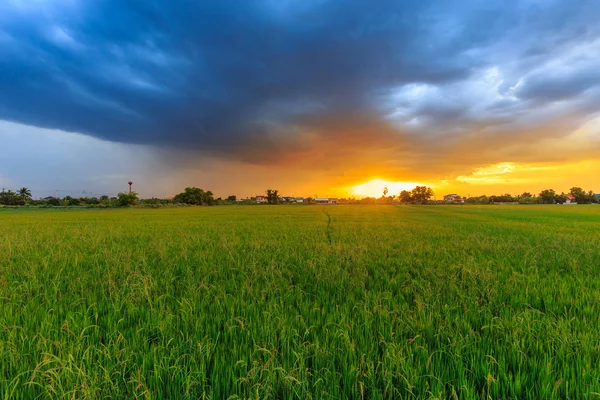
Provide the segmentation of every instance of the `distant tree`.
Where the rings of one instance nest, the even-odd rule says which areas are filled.
[[[99,199],[96,197],[92,197],[87,199],[87,204],[93,205],[97,205],[100,204],[100,199]]]
[[[101,195],[103,196],[100,196],[99,200],[103,203],[105,203],[109,202],[110,199],[109,196],[105,195]]]
[[[540,199],[543,204],[554,204],[556,199],[556,192],[552,189],[547,189],[542,191],[541,191],[539,195]]]
[[[517,196],[516,199],[520,204],[533,204],[537,202],[538,200],[535,195],[529,192],[523,192],[523,193]]]
[[[229,196],[228,196],[227,200],[230,201],[235,202],[237,199],[236,195],[231,195]]]
[[[183,192],[175,196],[173,200],[177,203],[180,203],[194,205],[213,205],[214,201],[213,194],[211,191],[205,191],[202,189],[194,187],[187,187]]]
[[[412,197],[410,192],[406,190],[404,190],[400,192],[399,197],[399,201],[402,203],[407,204],[411,202],[412,201]]]
[[[134,191],[129,192],[131,193],[118,193],[117,201],[117,205],[120,206],[124,206],[137,205],[139,200],[137,193]]]
[[[472,204],[489,204],[493,202],[491,197],[485,196],[487,195],[481,195],[483,196],[470,197],[465,200],[465,203]]]
[[[502,195],[496,195],[490,196],[490,202],[495,203],[504,203],[515,202],[518,198],[514,198],[511,194],[506,194]]]
[[[5,190],[3,189],[0,193],[0,204],[7,205],[24,205],[26,201],[15,192],[11,190]]]
[[[383,196],[381,197],[385,198],[387,196],[388,192],[388,188],[386,187],[384,187],[383,190]]]
[[[411,197],[413,201],[423,204],[430,200],[433,196],[434,194],[433,190],[429,187],[423,186],[416,186],[411,192]]]
[[[267,203],[270,204],[278,204],[279,201],[278,190],[275,190],[269,189],[267,190],[266,191],[267,199]]]
[[[59,198],[55,197],[50,197],[46,199],[46,204],[53,206],[60,206],[61,202],[61,201]]]
[[[140,200],[140,204],[144,205],[145,206],[151,206],[156,207],[160,206],[162,202],[161,199],[153,197],[151,197],[153,198]]]
[[[586,201],[586,197],[587,197],[585,192],[582,188],[578,187],[572,187],[569,193],[575,198],[575,202],[579,204],[584,204]]]
[[[66,195],[62,200],[63,205],[68,206],[79,206],[80,204],[79,199],[71,197],[72,196]]]
[[[378,203],[381,204],[392,204],[395,196],[382,196],[382,197],[378,199]]]
[[[562,194],[557,194],[554,199],[557,204],[564,204],[567,200],[567,194],[566,194],[563,192],[560,193]]]
[[[595,203],[596,201],[596,197],[593,191],[589,190],[587,195],[588,197],[588,203]]]
[[[574,187],[570,189],[570,193],[574,198],[575,196],[575,201],[579,204],[589,204],[593,202],[594,200],[594,192],[590,191],[586,193],[582,188],[578,187]]]
[[[19,189],[18,192],[19,197],[25,201],[31,200],[32,195],[31,192],[28,188],[24,187],[23,187]]]

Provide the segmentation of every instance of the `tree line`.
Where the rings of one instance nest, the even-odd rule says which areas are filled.
[[[462,198],[460,203],[473,204],[488,204],[507,203],[530,204],[565,204],[568,200],[580,204],[585,204],[600,203],[600,198],[592,191],[586,191],[579,187],[572,187],[568,193],[563,192],[559,193],[551,189],[547,189],[543,190],[537,195],[527,191],[517,195],[508,194],[496,195],[486,195]],[[381,197],[347,198],[339,199],[341,203],[354,204],[436,204],[459,203],[455,201],[446,201],[443,199],[435,199],[433,190],[429,187],[425,186],[416,186],[413,190],[402,190],[398,195],[393,195],[387,196],[388,192],[387,188],[383,188]]]
[[[27,205],[44,207],[67,206],[104,207],[118,207],[139,205],[151,207],[157,207],[173,205],[191,205],[206,206],[230,204],[255,204],[254,200],[247,199],[238,201],[236,195],[231,195],[224,199],[219,198],[215,199],[212,191],[194,187],[188,187],[171,199],[162,199],[158,198],[140,199],[136,192],[120,193],[115,197],[105,195],[97,197],[79,197],[65,196],[61,198],[51,196],[37,200],[32,199],[31,191],[26,186],[15,191],[3,189],[0,193],[0,205],[9,206],[23,206]],[[579,204],[600,203],[600,197],[596,196],[593,191],[586,191],[579,187],[572,187],[568,193],[558,193],[552,189],[544,189],[537,195],[527,192],[517,195],[506,194],[500,195],[486,195],[464,198],[464,202],[468,204],[484,204],[507,203],[532,204],[562,204],[570,200]],[[359,199],[351,198],[340,199],[340,203],[357,204],[441,204],[443,200],[434,200],[434,191],[428,186],[417,186],[411,190],[403,190],[397,195],[388,195],[387,187],[383,189],[381,198],[367,197]],[[267,189],[264,196],[267,204],[277,204],[296,203],[293,198],[279,196],[279,190]],[[314,204],[314,199],[310,197],[305,199],[305,204]]]
[[[51,196],[41,199],[33,200],[31,192],[28,188],[24,187],[16,191],[3,189],[0,193],[0,205],[7,206],[23,206],[27,205],[32,206],[48,207],[69,206],[106,207],[119,207],[141,205],[155,207],[161,206],[182,204],[191,205],[205,205],[209,206],[215,204],[215,200],[211,191],[206,191],[202,189],[193,187],[188,187],[183,192],[178,194],[171,199],[161,199],[157,198],[141,199],[135,191],[127,192],[129,193],[122,192],[115,196],[104,195],[97,197],[73,197],[68,195],[63,197]]]
[[[586,191],[579,187],[572,187],[568,193],[563,192],[559,193],[552,189],[547,189],[543,190],[537,195],[527,192],[517,195],[506,194],[497,196],[482,196],[467,198],[464,202],[472,204],[505,203],[534,204],[563,204],[570,200],[578,204],[585,204],[600,203],[600,198],[592,191]]]

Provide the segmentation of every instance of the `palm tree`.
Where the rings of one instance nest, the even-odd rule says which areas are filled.
[[[277,204],[278,202],[278,190],[275,190],[269,189],[267,190],[266,191],[268,204]]]
[[[22,188],[18,190],[18,194],[23,200],[27,200],[31,199],[31,192],[28,188],[24,187],[22,187]]]

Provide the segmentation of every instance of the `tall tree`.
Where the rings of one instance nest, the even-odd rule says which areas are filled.
[[[181,203],[193,205],[213,205],[214,200],[212,191],[205,191],[202,189],[194,187],[187,187],[183,192],[175,196],[173,200],[178,203]]]
[[[137,194],[135,191],[131,191],[128,193],[118,193],[117,204],[120,206],[125,206],[134,205],[138,204],[139,199]]]
[[[594,199],[593,198],[593,193],[594,192],[590,191],[586,193],[582,188],[578,187],[574,187],[570,189],[570,193],[574,198],[575,196],[575,201],[579,204],[587,204],[591,203]]]
[[[557,194],[555,197],[555,202],[559,204],[563,204],[565,203],[567,199],[567,195],[563,192],[560,193],[562,194]]]
[[[410,192],[406,190],[402,190],[399,195],[399,199],[401,203],[410,203],[412,200],[411,194]]]
[[[24,187],[23,187],[18,190],[18,192],[19,196],[25,201],[26,201],[30,200],[32,196],[31,192],[28,188]]]
[[[539,196],[543,204],[551,204],[555,203],[556,197],[556,192],[552,189],[547,189],[540,192]]]
[[[278,204],[279,198],[278,194],[278,190],[268,189],[266,191],[267,199],[267,203],[270,204]]]
[[[429,187],[423,186],[416,186],[411,192],[411,197],[413,200],[422,204],[426,203],[426,202],[432,198],[434,194],[433,190]]]

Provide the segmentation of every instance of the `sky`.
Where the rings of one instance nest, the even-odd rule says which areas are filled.
[[[423,0],[419,1],[375,0],[232,0],[174,1],[160,0],[1,0],[0,6],[0,188],[30,187],[34,196],[112,194],[127,190],[130,179],[141,196],[170,197],[190,185],[212,190],[217,196],[253,196],[273,187],[283,195],[314,196],[351,196],[380,195],[384,185],[393,193],[418,184],[430,185],[439,197],[451,192],[467,195],[537,192],[548,187],[563,192],[576,185],[600,193],[600,1],[590,0],[571,2],[548,0]]]

